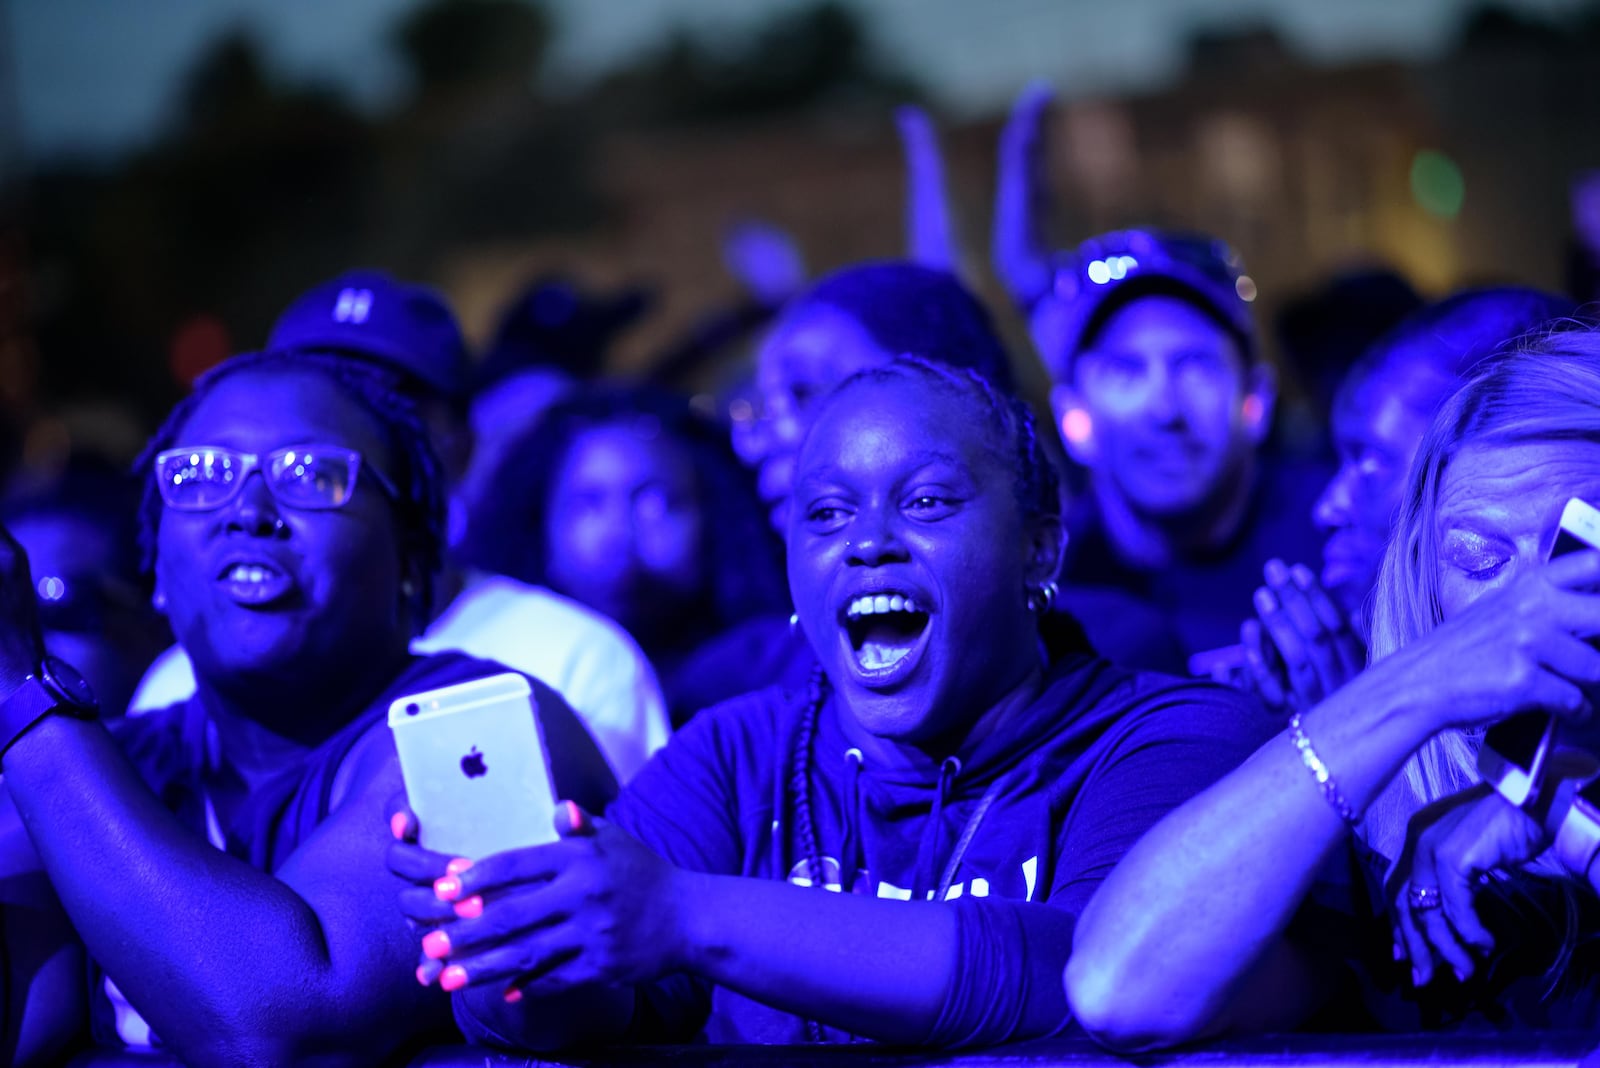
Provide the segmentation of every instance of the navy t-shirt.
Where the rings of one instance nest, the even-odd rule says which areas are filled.
[[[1055,1032],[1070,1021],[1061,981],[1077,916],[1114,865],[1152,824],[1236,766],[1262,742],[1265,719],[1243,695],[1226,688],[1157,675],[1129,673],[1093,656],[1071,655],[1055,663],[1040,699],[953,759],[912,758],[911,768],[876,768],[855,758],[833,697],[822,707],[808,757],[800,753],[800,734],[811,702],[807,690],[769,688],[699,714],[629,783],[607,816],[672,863],[696,871],[811,884],[813,871],[796,823],[791,785],[798,760],[805,760],[815,839],[826,883],[884,898],[924,901],[933,896],[965,830],[972,834],[943,898],[957,910],[962,966],[927,1044],[941,1046],[990,1044]],[[642,989],[632,1037],[641,1041],[687,1041],[699,1033],[716,1043],[784,1043],[806,1041],[804,1021],[692,977],[676,976]],[[461,1015],[467,1034],[492,1042],[495,1038]],[[993,793],[991,805],[978,817],[984,796]],[[832,1042],[850,1038],[828,1030]]]
[[[1132,594],[1164,615],[1187,656],[1239,643],[1240,623],[1253,616],[1252,593],[1263,584],[1263,567],[1270,558],[1282,558],[1287,564],[1306,563],[1315,570],[1321,558],[1321,540],[1312,523],[1312,508],[1331,471],[1317,462],[1263,456],[1248,512],[1234,536],[1224,545],[1153,571],[1124,563],[1107,537],[1091,494],[1086,494],[1071,521],[1068,554],[1062,583],[1086,587],[1112,587]]]
[[[388,706],[399,697],[508,671],[501,664],[454,653],[411,657],[405,668],[364,709],[297,764],[252,789],[220,828],[228,853],[265,872],[275,872],[332,812],[335,780],[342,765],[363,736],[386,723]],[[205,783],[216,758],[205,713],[197,696],[164,709],[115,721],[108,725],[129,760],[163,804],[200,837],[208,838]],[[592,811],[600,811],[616,794],[615,778],[580,720],[558,693],[538,680],[529,679],[559,796],[577,800]],[[119,1045],[112,1006],[104,991],[103,973],[93,967],[91,981],[92,1032],[97,1043]]]

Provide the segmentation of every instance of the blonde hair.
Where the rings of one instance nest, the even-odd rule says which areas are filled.
[[[1374,662],[1430,632],[1443,620],[1439,597],[1436,516],[1440,489],[1447,466],[1466,447],[1537,441],[1600,441],[1600,330],[1590,328],[1546,335],[1525,343],[1517,351],[1490,360],[1438,409],[1420,444],[1409,472],[1406,493],[1374,590],[1370,654]],[[1369,845],[1389,858],[1397,857],[1404,844],[1407,822],[1420,807],[1478,782],[1476,763],[1481,731],[1444,730],[1423,745],[1370,808],[1363,829]]]

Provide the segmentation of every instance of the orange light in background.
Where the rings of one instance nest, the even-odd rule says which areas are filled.
[[[1076,445],[1081,445],[1088,441],[1092,432],[1092,419],[1086,410],[1079,408],[1072,408],[1064,413],[1061,420],[1061,429],[1066,440]]]
[[[231,340],[225,325],[215,316],[200,314],[191,317],[181,324],[173,334],[169,349],[169,368],[174,378],[185,387],[192,386],[195,380],[207,370],[226,359],[231,352]]]

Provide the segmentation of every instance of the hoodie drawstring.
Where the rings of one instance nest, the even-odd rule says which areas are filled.
[[[855,879],[864,868],[864,836],[861,829],[862,823],[860,780],[863,764],[863,755],[859,749],[851,748],[845,752],[846,769],[845,782],[845,837],[840,859],[840,880],[842,890],[846,893],[853,892]]]

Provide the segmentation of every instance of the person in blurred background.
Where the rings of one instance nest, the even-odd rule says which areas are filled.
[[[729,695],[724,679],[686,666],[703,643],[747,619],[780,616],[786,607],[781,544],[772,533],[750,477],[732,453],[725,430],[695,414],[686,398],[643,387],[590,387],[552,406],[533,429],[510,442],[499,468],[487,483],[481,520],[467,549],[476,566],[559,592],[620,623],[643,648],[660,678],[675,725]]]
[[[1397,270],[1381,266],[1346,269],[1286,300],[1272,321],[1285,380],[1278,403],[1277,434],[1283,447],[1291,451],[1326,453],[1330,447],[1326,433],[1336,391],[1356,361],[1383,336],[1424,305],[1424,300]],[[1299,387],[1291,398],[1290,386]]]
[[[559,818],[562,842],[488,857],[464,871],[406,841],[391,847],[390,868],[411,882],[398,904],[426,932],[421,968],[455,994],[458,1021],[471,1040],[521,1051],[596,1042],[846,1043],[860,1039],[930,1047],[982,1046],[1054,1033],[1070,1025],[1060,981],[1076,916],[1103,876],[1152,821],[1223,774],[1259,737],[1243,695],[1220,686],[1121,670],[1076,644],[1054,648],[1043,630],[1062,541],[1058,478],[1027,407],[970,370],[908,356],[863,369],[811,407],[811,429],[797,458],[788,544],[790,590],[817,665],[806,687],[768,687],[698,715],[628,787],[602,820]],[[450,902],[482,892],[482,916],[460,922]]]
[[[1568,265],[1568,290],[1572,297],[1581,304],[1600,301],[1600,169],[1583,171],[1573,179],[1571,187],[1571,215],[1573,235]]]
[[[0,505],[0,519],[29,555],[47,651],[75,665],[92,684],[104,715],[122,715],[144,671],[172,642],[164,620],[153,608],[143,586],[137,547],[138,484],[125,473],[90,457],[73,457],[62,472],[43,485],[17,492]]]
[[[383,866],[385,807],[403,784],[386,716],[392,702],[410,694],[499,673],[503,666],[453,653],[419,657],[408,646],[431,616],[432,578],[443,553],[445,483],[419,412],[398,391],[394,375],[342,357],[308,352],[236,356],[204,376],[154,436],[140,464],[145,480],[137,544],[175,633],[192,658],[197,687],[193,696],[151,714],[95,723],[94,700],[68,664],[40,657],[34,593],[24,552],[0,533],[0,721],[7,825],[20,818],[27,837],[5,834],[0,869],[7,884],[42,866],[94,965],[87,989],[91,1035],[98,1046],[166,1049],[190,1064],[379,1064],[452,1034],[448,1009],[407,974],[412,936],[390,903],[400,888]],[[558,694],[535,681],[535,708],[559,790],[578,789],[603,806],[616,790],[601,752]]]
[[[457,650],[511,666],[557,689],[578,711],[623,780],[632,775],[665,740],[670,729],[659,685],[639,647],[617,625],[565,597],[508,578],[447,566],[437,581],[434,603],[443,609],[414,645],[418,653]],[[296,299],[278,320],[268,340],[268,351],[326,353],[381,366],[399,374],[401,387],[422,411],[452,492],[470,457],[472,445],[464,401],[470,362],[460,330],[444,298],[429,288],[399,282],[377,271],[352,271],[312,288]],[[135,698],[136,708],[158,708],[193,693],[193,675],[181,648],[176,647],[156,664]],[[453,548],[466,533],[463,513],[454,497],[447,541]]]
[[[1081,918],[1066,981],[1074,1010],[1089,1032],[1123,1050],[1164,1046],[1242,1030],[1294,1028],[1321,1005],[1334,1009],[1333,1026],[1374,1025],[1390,1030],[1592,1028],[1600,1007],[1600,964],[1592,935],[1600,923],[1600,904],[1583,894],[1574,902],[1570,874],[1542,868],[1509,881],[1479,876],[1520,866],[1538,852],[1537,822],[1513,806],[1488,803],[1475,766],[1485,727],[1518,712],[1559,716],[1576,744],[1594,749],[1591,696],[1600,682],[1600,552],[1583,551],[1548,560],[1568,500],[1600,501],[1600,331],[1584,329],[1545,336],[1488,363],[1435,411],[1410,468],[1374,598],[1371,667],[1308,711],[1221,782],[1156,825],[1110,876]],[[1466,833],[1447,866],[1413,848],[1421,831],[1436,825]],[[1444,917],[1443,882],[1450,875],[1451,916]],[[1320,922],[1290,922],[1309,907]],[[1461,907],[1463,890],[1484,913]],[[1333,868],[1349,881],[1342,888],[1328,878]]]
[[[1340,467],[1316,501],[1313,518],[1325,537],[1320,576],[1303,563],[1269,559],[1264,571],[1265,585],[1255,593],[1256,617],[1245,622],[1240,633],[1246,666],[1243,679],[1273,710],[1307,710],[1364,668],[1369,627],[1369,600],[1404,492],[1411,461],[1436,408],[1482,363],[1529,334],[1559,326],[1577,326],[1569,299],[1518,286],[1467,290],[1425,307],[1388,334],[1357,362],[1341,385],[1332,411],[1332,429]]]
[[[1019,98],[1002,137],[994,242],[995,266],[1021,311],[1052,380],[1051,405],[1068,454],[1083,472],[1084,490],[1071,521],[1064,584],[1121,588],[1149,601],[1168,617],[1197,671],[1205,655],[1226,646],[1236,653],[1237,619],[1249,610],[1249,595],[1267,557],[1311,546],[1310,490],[1294,468],[1264,461],[1259,450],[1271,426],[1276,394],[1276,374],[1261,356],[1251,305],[1258,291],[1235,252],[1214,237],[1143,230],[1109,233],[1085,241],[1071,254],[1050,253],[1042,235],[1044,117],[1050,94],[1034,88]]]
[[[757,487],[776,530],[784,530],[797,450],[809,427],[815,403],[851,374],[906,353],[958,368],[971,368],[1009,392],[1016,388],[1011,362],[984,306],[949,272],[901,260],[856,264],[826,276],[789,304],[757,351],[758,404],[734,422],[733,442],[740,458],[756,472]],[[1074,589],[1062,590],[1057,606],[1072,611],[1087,630],[1092,644],[1115,663],[1131,667],[1167,668],[1174,661],[1169,633],[1156,613],[1120,595],[1096,599],[1087,611],[1078,612]],[[796,686],[805,680],[812,658],[794,629],[774,620],[737,629],[706,649],[696,668],[727,677],[739,676],[756,687],[782,680]]]

